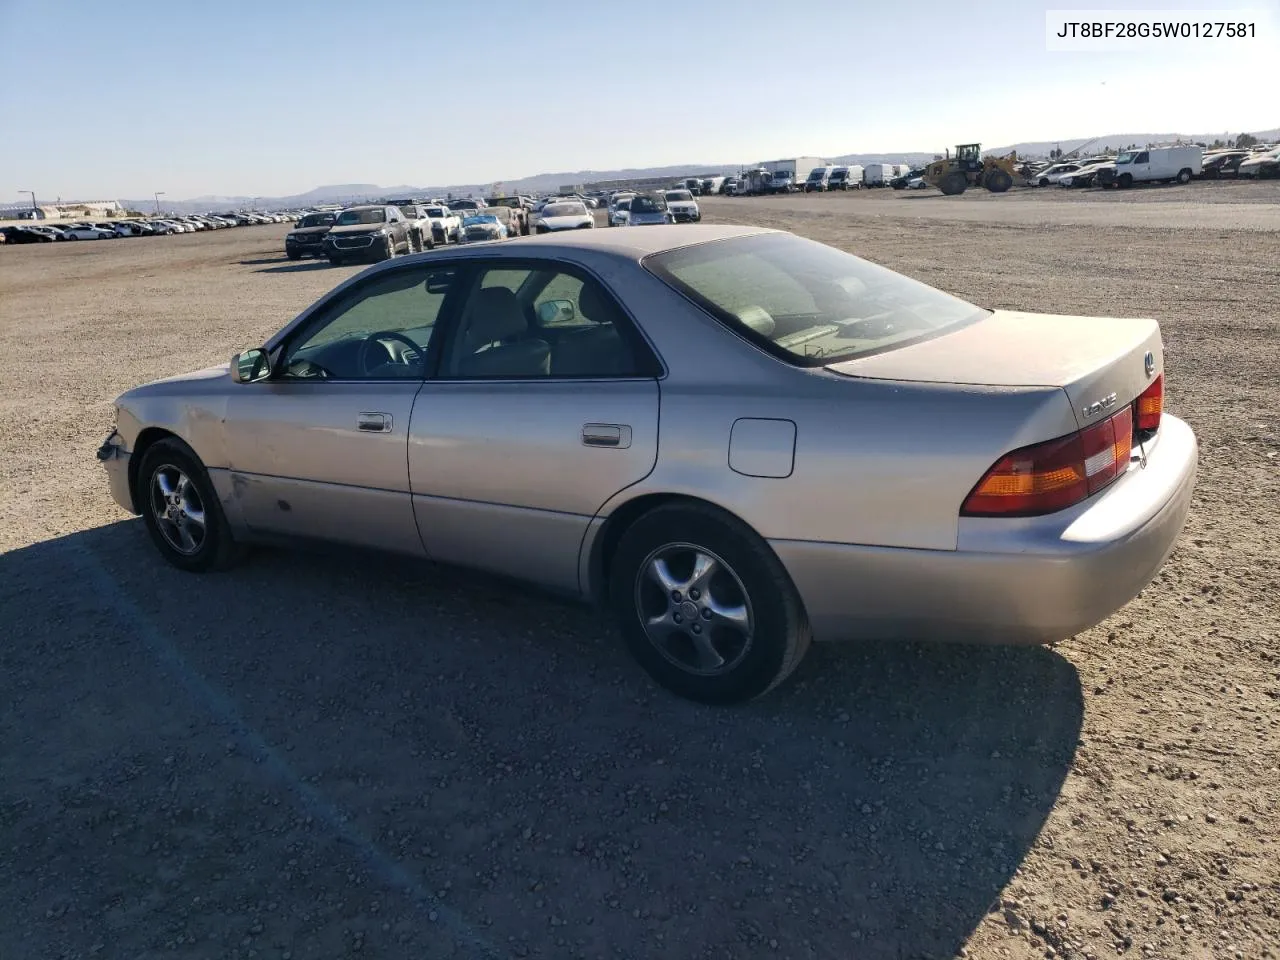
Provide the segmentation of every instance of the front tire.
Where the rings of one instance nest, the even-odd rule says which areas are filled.
[[[738,703],[761,696],[785,680],[800,662],[810,643],[810,630],[799,596],[779,560],[761,538],[743,524],[713,508],[694,504],[671,504],[646,513],[623,534],[610,569],[610,600],[629,650],[656,682],[686,699],[711,704]]]
[[[1188,168],[1184,168],[1178,172],[1177,179],[1178,184],[1188,184],[1192,178],[1192,171]]]
[[[190,572],[204,572],[228,568],[239,558],[240,553],[206,470],[194,452],[183,442],[174,438],[159,441],[147,448],[138,472],[134,497],[153,542],[165,560],[177,568]]]

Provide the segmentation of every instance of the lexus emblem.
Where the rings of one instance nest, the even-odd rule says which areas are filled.
[[[1147,351],[1144,357],[1144,366],[1146,375],[1150,377],[1155,373],[1156,363],[1153,352]]]

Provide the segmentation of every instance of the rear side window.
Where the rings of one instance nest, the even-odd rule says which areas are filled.
[[[988,312],[970,303],[826,245],[782,233],[735,238],[671,250],[645,258],[644,267],[742,335],[790,363],[815,366],[886,351],[924,340],[987,316]]]

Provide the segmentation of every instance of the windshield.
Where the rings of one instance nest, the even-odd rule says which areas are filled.
[[[336,219],[336,225],[372,224],[385,222],[386,214],[382,208],[366,208],[364,209],[355,209],[343,211]]]
[[[1121,152],[1116,158],[1115,162],[1118,164],[1125,164],[1134,162],[1134,158],[1138,155],[1134,152]]]
[[[810,181],[818,181],[824,179],[824,171],[820,169],[816,169],[810,172],[807,179]]]
[[[835,180],[842,180],[848,175],[848,170],[838,169],[831,172],[830,179]]]
[[[327,225],[332,225],[336,218],[334,214],[329,213],[323,214],[314,214],[308,215],[302,218],[298,225],[300,227],[311,227]]]
[[[646,268],[731,327],[793,363],[820,365],[891,349],[934,337],[948,329],[987,316],[987,311],[921,283],[831,247],[786,233],[737,238],[669,251],[645,259]]]
[[[493,215],[484,214],[465,217],[462,221],[464,225],[473,225],[491,223],[498,223],[498,218]]]
[[[668,191],[664,194],[666,201],[692,201],[692,194],[686,190],[674,190]]]
[[[629,208],[632,213],[659,213],[665,211],[666,207],[665,198],[650,196],[638,196],[632,199]]]
[[[440,207],[430,207],[426,209],[428,217],[435,218],[442,218],[446,215],[444,209]]]
[[[543,216],[548,217],[577,216],[582,216],[586,215],[586,209],[584,205],[580,203],[552,203],[543,208]]]
[[[615,210],[630,210],[631,198],[625,198],[615,201]]]

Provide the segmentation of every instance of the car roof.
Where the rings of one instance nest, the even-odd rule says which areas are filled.
[[[540,257],[550,257],[582,251],[594,251],[630,260],[638,261],[650,255],[702,243],[738,237],[779,232],[773,230],[731,225],[670,224],[611,230],[577,230],[515,238],[507,241],[500,248],[505,256],[518,257],[525,253]],[[430,252],[419,255],[426,259],[440,256]],[[487,250],[485,255],[492,255],[492,250]]]

